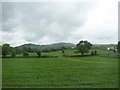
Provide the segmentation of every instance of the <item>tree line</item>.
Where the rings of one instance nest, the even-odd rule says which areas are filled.
[[[29,56],[29,53],[36,53],[39,58],[41,56],[41,52],[46,52],[59,51],[70,49],[70,48],[63,47],[59,48],[51,49],[42,49],[44,50],[35,48],[27,47],[19,47],[21,48],[17,47],[11,47],[10,44],[3,44],[1,48],[3,49],[1,50],[2,52],[1,51],[2,57],[6,57],[7,55],[11,55],[11,57],[15,57],[17,53],[18,54],[23,54],[24,58],[25,57]]]
[[[71,49],[72,49],[72,47],[70,48],[62,47],[57,49],[57,48],[49,50],[35,49],[36,48],[26,47],[19,48],[17,47],[11,47],[10,44],[4,44],[0,47],[2,48],[2,52],[0,53],[2,53],[2,57],[6,57],[6,55],[11,55],[11,57],[16,57],[16,54],[23,54],[23,57],[28,57],[30,52],[32,52],[37,53],[35,54],[39,57],[41,57],[41,52],[46,52],[51,51],[49,52],[54,51],[62,51],[64,54],[64,50]],[[79,43],[77,43],[74,49],[76,49],[78,53],[81,53],[81,55],[84,55],[84,53],[89,53],[89,51],[92,47],[93,46],[90,42],[81,40]],[[117,46],[118,52],[119,54],[120,52],[120,41],[119,41]],[[91,54],[92,55],[96,55],[97,53],[97,51],[95,50],[93,51],[92,49]]]

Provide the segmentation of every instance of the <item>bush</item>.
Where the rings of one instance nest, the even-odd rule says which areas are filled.
[[[41,57],[41,52],[39,50],[37,53],[38,58],[39,57]]]
[[[24,52],[23,55],[24,57],[28,57],[30,55],[26,52]]]
[[[16,57],[16,55],[17,54],[13,53],[12,52],[11,57]]]
[[[94,52],[92,50],[91,55],[94,55]]]
[[[62,51],[63,55],[65,52],[63,49]]]

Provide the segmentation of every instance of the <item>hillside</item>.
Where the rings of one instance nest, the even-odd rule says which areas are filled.
[[[76,44],[68,43],[56,43],[44,45],[39,45],[28,43],[29,44],[24,44],[20,46],[15,47],[18,48],[25,48],[35,50],[49,51],[54,51],[64,49],[69,49],[76,46],[74,45]]]

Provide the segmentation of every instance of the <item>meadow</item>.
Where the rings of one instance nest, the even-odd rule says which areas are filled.
[[[0,57],[0,89],[2,89],[2,59]]]
[[[57,88],[55,87],[62,88],[117,88],[118,86],[118,59],[116,58],[102,57],[98,55],[94,56],[73,57],[63,57],[61,52],[59,51],[55,51],[57,52],[45,52],[41,54],[44,56],[59,56],[55,58],[50,57],[52,58],[3,58],[2,61],[2,80],[3,78],[2,87],[5,88],[9,88],[13,87],[20,88]],[[65,52],[69,55],[77,55],[79,54],[75,54],[73,50],[68,50]],[[110,52],[102,51],[98,51],[98,53],[112,53]],[[31,56],[37,55],[34,53],[30,53],[30,57]]]

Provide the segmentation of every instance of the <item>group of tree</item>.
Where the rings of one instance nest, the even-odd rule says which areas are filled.
[[[120,55],[120,41],[118,41],[117,50],[118,48],[118,52]]]
[[[92,44],[90,42],[86,41],[82,41],[84,40],[80,41],[76,46],[76,49],[83,55],[85,54],[83,53],[88,53],[91,48]]]
[[[92,55],[97,55],[97,50],[95,50],[93,51],[92,49],[91,54]]]
[[[32,49],[31,47],[26,47],[28,48],[24,47],[19,48],[17,47],[11,47],[10,44],[4,44],[1,46],[2,50],[2,57],[6,57],[6,55],[11,55],[11,57],[16,57],[16,54],[23,54],[23,57],[28,57],[29,56],[29,52],[35,52],[39,58],[40,56],[41,58],[41,52],[45,52],[41,50],[43,49],[34,49],[36,48]],[[75,49],[79,50],[77,52],[81,53],[81,55],[84,55],[85,53],[89,53],[90,49],[92,48],[92,44],[90,42],[81,40],[77,45],[76,43],[76,48]],[[61,50],[64,55],[65,53],[66,48],[64,47],[60,47],[62,48],[57,50]],[[117,46],[118,52],[119,54],[120,52],[120,41],[119,41]],[[91,53],[91,55],[96,55],[97,53],[97,51],[96,50],[92,50]]]
[[[9,44],[4,44],[2,47],[2,53],[3,57],[6,57],[6,55],[10,54],[11,50],[11,48]]]
[[[11,47],[10,44],[3,44],[2,49],[2,56],[5,57],[7,57],[5,56],[11,54],[11,57],[16,57],[16,54],[18,54],[22,53],[23,55],[23,57],[28,57],[29,56],[29,52],[36,52],[37,56],[40,57],[41,55],[41,51],[44,52],[42,50],[38,49],[32,49],[29,47],[24,47],[20,48],[16,47]],[[90,42],[86,41],[80,41],[76,46],[76,48],[79,52],[80,53],[83,55],[85,54],[83,53],[88,53],[91,48],[92,44]],[[57,50],[61,50],[65,55],[64,50],[66,50],[66,47],[62,47]]]
[[[74,46],[74,44],[68,43],[57,43],[45,45],[40,45],[32,44],[28,43],[30,44],[24,44],[15,48],[19,49],[23,49],[23,51],[32,52],[36,52],[40,50],[43,52],[49,52],[56,51],[60,51],[64,48],[65,49],[71,49],[72,46]]]
[[[10,44],[4,44],[1,46],[2,50],[1,51],[2,57],[6,57],[7,55],[11,55],[11,57],[16,57],[16,54],[23,54],[23,57],[28,57],[29,56],[29,52],[31,52],[29,48],[29,50],[25,48],[23,48],[19,49],[21,48],[11,47]],[[40,58],[41,54],[37,52],[38,58],[39,56]]]
[[[29,53],[36,53],[38,57],[41,57],[41,52],[47,52],[58,51],[70,49],[69,47],[67,48],[63,46],[60,47],[60,45],[57,49],[57,47],[53,48],[49,49],[51,48],[42,47],[44,48],[39,47],[41,48],[34,48],[30,47],[30,45],[23,46],[17,47],[11,47],[10,44],[3,44],[1,47],[1,51],[0,49],[2,56],[2,57],[6,57],[8,55],[12,57],[16,57],[16,54],[23,54],[23,57],[28,57],[29,55]]]

